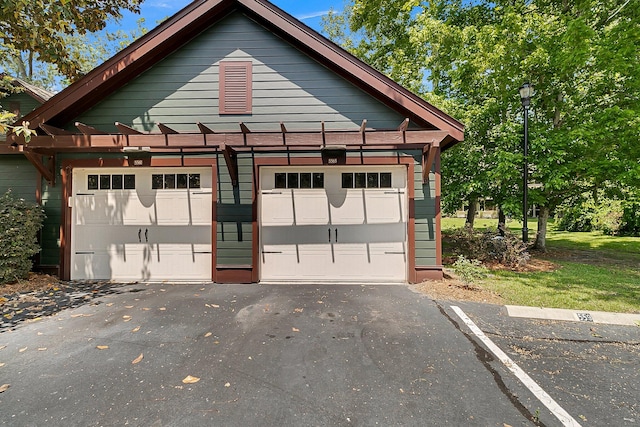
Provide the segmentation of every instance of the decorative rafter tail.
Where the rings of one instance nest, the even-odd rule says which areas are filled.
[[[115,122],[115,125],[123,135],[136,135],[143,134],[143,132],[137,130],[131,127],[126,125],[119,122]]]
[[[160,129],[161,133],[166,134],[178,134],[178,132],[171,128],[161,123],[157,123],[157,127]]]
[[[205,125],[200,122],[197,122],[197,125],[199,129],[202,134],[214,134],[215,132],[211,129]]]
[[[79,129],[82,134],[87,135],[108,135],[108,132],[103,131],[79,122],[75,122],[75,127]]]
[[[49,125],[43,123],[39,125],[39,128],[44,131],[47,135],[51,136],[64,135],[73,135],[76,133],[63,129],[59,128]]]

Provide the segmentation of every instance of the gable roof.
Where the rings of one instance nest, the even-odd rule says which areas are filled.
[[[443,143],[443,148],[463,140],[464,126],[459,122],[393,81],[266,0],[197,0],[184,8],[107,61],[24,117],[35,128],[42,124],[63,127],[69,122],[142,73],[193,39],[205,30],[234,11],[242,13],[356,86],[425,129],[438,129],[447,132],[449,136]]]
[[[25,93],[30,96],[40,104],[45,103],[49,99],[54,96],[54,93],[42,88],[31,84],[21,79],[17,78],[12,78],[9,76],[14,86],[18,86],[23,88]],[[5,74],[0,73],[0,78],[4,78]]]

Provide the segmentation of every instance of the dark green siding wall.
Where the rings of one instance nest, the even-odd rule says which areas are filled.
[[[62,188],[59,175],[56,179],[57,183],[55,187],[50,187],[45,180],[43,180],[42,197],[42,205],[46,215],[41,239],[42,249],[40,263],[43,265],[58,265],[60,258],[60,230],[62,202]],[[58,161],[56,170],[60,170],[60,165]]]
[[[221,21],[86,113],[76,120],[107,131],[115,131],[114,122],[118,121],[145,131],[158,131],[155,125],[160,122],[182,132],[197,132],[196,122],[201,122],[217,131],[239,130],[238,122],[243,121],[253,130],[279,130],[279,122],[285,122],[290,130],[320,129],[320,121],[325,121],[327,129],[358,129],[363,119],[367,119],[370,128],[396,128],[404,118],[289,45],[240,13],[235,13]],[[253,111],[251,115],[219,115],[219,65],[220,60],[240,60],[253,62]]]
[[[34,203],[36,202],[36,197],[37,179],[38,175],[36,170],[23,155],[18,154],[14,155],[4,155],[0,156],[0,193],[3,194],[10,189],[14,195]]]

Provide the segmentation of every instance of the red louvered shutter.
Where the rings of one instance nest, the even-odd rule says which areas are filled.
[[[219,91],[220,95],[219,110],[219,114],[252,114],[252,62],[241,62],[229,61],[220,63],[220,86]]]

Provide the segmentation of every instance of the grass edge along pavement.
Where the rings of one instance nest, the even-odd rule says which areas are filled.
[[[547,253],[531,252],[533,258],[546,261],[553,267],[538,271],[527,271],[493,270],[488,278],[474,282],[474,286],[499,294],[502,298],[504,304],[540,307],[573,309],[628,313],[640,313],[640,237],[607,236],[597,232],[567,232],[557,231],[550,226],[547,236]],[[442,218],[442,231],[463,226],[465,219],[455,218]],[[498,222],[494,219],[477,219],[474,225],[476,229],[495,228]],[[506,224],[512,232],[519,233],[521,229],[521,221],[510,221]],[[532,219],[529,223],[530,232],[534,235],[537,229],[537,222]]]

